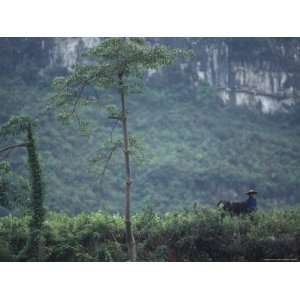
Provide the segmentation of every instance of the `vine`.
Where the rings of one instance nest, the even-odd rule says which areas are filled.
[[[15,136],[24,133],[26,134],[26,140],[24,143],[7,146],[0,151],[0,153],[13,150],[14,148],[25,147],[27,151],[27,161],[30,174],[31,198],[30,208],[31,210],[31,219],[29,225],[29,237],[25,247],[19,254],[17,260],[28,260],[41,261],[42,259],[41,251],[42,231],[43,223],[45,218],[44,199],[44,185],[42,177],[42,170],[36,145],[34,129],[34,124],[29,117],[12,117],[9,121],[0,128],[0,136],[5,138],[9,136]]]

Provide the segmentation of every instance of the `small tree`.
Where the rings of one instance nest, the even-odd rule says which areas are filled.
[[[58,105],[64,107],[72,103],[73,107],[72,111],[68,113],[64,113],[63,116],[77,115],[76,109],[80,104],[98,101],[97,97],[89,97],[92,89],[102,88],[116,92],[119,96],[120,100],[120,109],[112,110],[109,118],[119,120],[122,125],[123,135],[122,150],[123,148],[125,167],[125,220],[126,240],[128,248],[128,255],[130,260],[135,261],[137,256],[136,250],[136,246],[131,223],[131,193],[132,179],[130,157],[131,159],[130,138],[128,132],[128,122],[127,99],[129,94],[141,91],[143,76],[148,69],[156,69],[164,65],[171,64],[179,53],[183,53],[183,51],[178,49],[169,49],[164,46],[151,46],[147,44],[143,38],[106,38],[97,46],[89,50],[85,55],[86,59],[86,64],[76,65],[73,73],[69,76],[56,78],[54,81],[54,86],[57,92],[56,100]]]
[[[44,200],[44,187],[42,177],[42,173],[38,155],[36,145],[34,134],[34,125],[32,121],[29,117],[13,117],[5,124],[0,129],[0,136],[4,137],[9,136],[16,136],[25,133],[25,142],[17,144],[10,145],[0,150],[0,153],[7,153],[16,148],[25,147],[27,150],[27,160],[30,174],[31,196],[31,207],[32,216],[30,222],[30,228],[29,237],[26,246],[20,254],[18,258],[22,260],[26,258],[30,260],[34,260],[41,261],[41,249],[40,249],[43,221],[44,223],[45,211],[43,206]]]

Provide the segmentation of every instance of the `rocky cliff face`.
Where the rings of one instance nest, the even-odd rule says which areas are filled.
[[[70,37],[65,38],[55,38],[54,41],[53,46],[49,53],[50,55],[50,62],[52,65],[59,64],[65,67],[70,70],[73,64],[77,63],[81,53],[84,49],[96,46],[99,42],[101,38],[94,37],[86,38]]]
[[[257,107],[265,113],[287,112],[292,105],[296,103],[299,98],[299,88],[298,84],[299,74],[300,39],[252,38],[176,38],[150,38],[148,41],[165,43],[171,46],[192,48],[196,56],[190,61],[179,66],[183,76],[190,78],[190,83],[196,86],[203,82],[207,82],[216,88],[220,97],[224,102],[233,101],[238,105]],[[50,53],[51,64],[60,64],[69,69],[78,60],[79,54],[84,48],[94,46],[99,42],[100,38],[55,38],[53,47]]]
[[[254,39],[252,43],[248,41],[249,48],[245,47],[239,49],[235,44],[225,40],[217,43],[206,41],[204,45],[199,45],[200,50],[197,55],[196,70],[199,81],[203,80],[216,87],[223,102],[234,101],[236,105],[259,106],[264,113],[273,113],[279,111],[288,111],[288,108],[297,101],[299,90],[297,85],[298,69],[291,70],[290,66],[291,62],[295,65],[299,64],[298,55],[299,48],[291,49],[286,49],[290,44],[284,41],[280,41],[280,49],[284,54],[280,53],[277,49],[274,54],[271,43],[264,49],[259,48],[264,46],[257,44]]]

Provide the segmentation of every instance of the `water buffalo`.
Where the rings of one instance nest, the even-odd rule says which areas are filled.
[[[230,212],[231,215],[237,215],[246,214],[252,212],[251,208],[250,210],[246,202],[233,202],[221,200],[217,203],[217,207],[229,212]]]

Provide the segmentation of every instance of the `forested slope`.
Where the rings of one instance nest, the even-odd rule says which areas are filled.
[[[194,75],[193,70],[183,69],[179,63],[173,67],[154,74],[147,79],[145,92],[129,98],[130,130],[137,138],[140,151],[136,152],[134,164],[133,209],[138,210],[149,205],[160,211],[168,211],[190,206],[195,202],[205,205],[214,205],[221,197],[231,200],[242,199],[244,191],[251,186],[259,190],[258,199],[261,207],[299,204],[300,180],[300,135],[300,111],[296,103],[287,114],[279,111],[272,114],[264,114],[258,106],[237,106],[235,102],[221,100],[217,88],[208,84],[204,80],[195,86],[186,74]],[[111,161],[106,173],[102,176],[103,160],[98,160],[100,153],[107,157],[107,150],[103,148],[110,139],[110,132],[113,121],[108,119],[104,107],[115,104],[118,99],[103,97],[99,104],[92,108],[83,108],[83,116],[89,123],[90,135],[86,134],[84,125],[79,131],[77,122],[67,125],[57,120],[51,105],[53,77],[68,72],[64,66],[50,64],[49,53],[51,46],[51,38],[42,43],[36,39],[3,39],[1,43],[0,62],[0,101],[1,105],[0,118],[1,123],[5,122],[13,115],[24,113],[33,116],[38,122],[38,143],[43,164],[47,195],[47,206],[52,210],[66,211],[74,214],[84,211],[92,211],[100,208],[119,212],[122,208],[123,194],[123,159],[117,154]],[[27,178],[22,150],[16,150],[12,156],[12,169]],[[24,192],[18,191],[10,175],[4,175],[3,180],[9,181],[11,195]],[[178,46],[188,47],[189,42],[179,39],[163,41]],[[114,132],[114,138],[118,138],[121,129],[117,127]],[[6,202],[4,195],[1,201]]]

